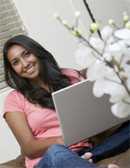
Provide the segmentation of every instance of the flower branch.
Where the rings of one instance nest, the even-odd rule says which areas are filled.
[[[90,27],[90,31],[88,33],[88,38],[83,34],[79,28],[79,23],[80,13],[76,11],[75,18],[75,24],[71,26],[66,21],[61,19],[61,17],[57,15],[57,20],[68,29],[71,33],[73,35],[79,39],[80,43],[79,49],[76,52],[76,60],[79,65],[84,68],[88,68],[87,73],[88,80],[94,82],[93,90],[94,96],[100,97],[104,94],[108,94],[110,97],[110,101],[112,105],[111,109],[114,115],[118,117],[127,117],[130,113],[130,63],[129,65],[130,59],[130,23],[128,15],[126,13],[123,13],[123,26],[117,26],[114,20],[110,19],[109,24],[105,26],[100,30],[101,34],[101,37],[97,36],[97,32],[99,31],[100,27],[98,23],[92,23]]]

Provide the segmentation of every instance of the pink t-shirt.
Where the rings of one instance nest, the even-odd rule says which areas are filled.
[[[27,116],[27,120],[30,127],[32,131],[33,136],[36,138],[47,138],[57,136],[62,136],[62,134],[59,123],[58,119],[57,114],[55,111],[48,108],[43,108],[37,105],[35,105],[31,103],[19,92],[15,90],[14,90],[10,92],[6,98],[4,108],[4,114],[7,112],[13,112],[15,111],[23,113]],[[72,69],[62,69],[62,73],[66,75],[70,78],[71,82],[71,84],[73,84],[80,81],[84,79],[84,78],[77,73],[78,72]],[[25,159],[25,164],[27,168],[32,168],[39,162],[41,158],[31,159],[30,160],[27,156]]]

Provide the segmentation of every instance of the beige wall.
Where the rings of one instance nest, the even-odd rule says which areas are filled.
[[[74,52],[76,48],[77,40],[70,35],[67,30],[63,27],[55,20],[53,16],[55,12],[59,12],[60,14],[71,22],[73,21],[73,8],[70,2],[70,0],[41,0],[26,0],[14,0],[21,16],[24,21],[26,27],[27,27],[29,34],[41,43],[45,47],[51,51],[55,56],[55,57],[61,66],[70,67],[77,67],[75,61],[74,56]]]
[[[126,11],[129,13],[130,16],[130,12],[129,8],[130,10],[129,4],[130,6],[130,0],[87,0],[88,3],[91,8],[92,11],[95,17],[99,22],[100,20],[100,23],[106,24],[108,19],[112,18],[113,19],[118,22],[120,22],[122,18],[122,14],[125,10]],[[83,18],[84,24],[88,25],[87,24],[87,20],[84,16],[87,15],[87,10],[86,12],[85,7],[80,5],[83,4],[83,0],[71,0],[76,3],[75,4],[76,8],[77,8],[82,11],[83,11],[84,14]],[[81,9],[83,9],[84,7],[84,10]]]
[[[53,17],[54,12],[59,12],[64,18],[68,20],[69,20],[71,24],[73,22],[74,14],[74,10],[80,10],[82,14],[82,19],[80,23],[84,26],[84,30],[87,30],[90,23],[90,19],[87,12],[84,7],[83,4],[83,0],[32,0],[21,0],[14,0],[21,16],[23,19],[28,30],[30,35],[40,42],[47,48],[55,55],[55,57],[60,64],[61,66],[78,68],[78,67],[75,62],[74,53],[75,50],[77,46],[77,40],[70,35],[67,30],[65,30]],[[101,22],[104,23],[108,20],[106,19],[112,18],[118,21],[120,21],[122,16],[122,12],[126,10],[128,11],[128,7],[127,0],[87,0],[89,4],[91,7],[96,19],[97,19]]]

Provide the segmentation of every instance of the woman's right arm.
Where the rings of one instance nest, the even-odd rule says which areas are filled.
[[[22,150],[26,156],[32,159],[35,158],[40,157],[48,148],[49,147],[53,144],[63,144],[63,140],[62,137],[56,137],[44,139],[36,139],[32,134],[31,130],[28,125],[25,114],[20,112],[6,112],[5,114],[5,118],[8,124],[17,140],[20,145]]]

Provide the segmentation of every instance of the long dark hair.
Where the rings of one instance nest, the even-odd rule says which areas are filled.
[[[14,45],[19,45],[23,47],[28,51],[33,54],[38,58],[40,65],[40,77],[43,82],[48,85],[51,90],[55,91],[65,87],[69,85],[70,83],[69,78],[61,73],[61,70],[58,65],[56,61],[50,52],[43,48],[40,44],[29,37],[24,35],[18,35],[14,37],[13,37],[6,42],[3,49],[4,68],[5,70],[5,80],[8,85],[10,87],[15,89],[24,95],[31,103],[38,104],[43,107],[54,109],[54,105],[52,100],[51,93],[46,91],[46,90],[37,85],[33,83],[29,80],[21,77],[14,71],[8,59],[8,50]]]

